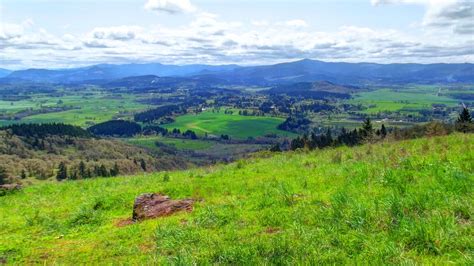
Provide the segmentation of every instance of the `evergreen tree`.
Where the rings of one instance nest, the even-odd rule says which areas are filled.
[[[353,146],[359,144],[361,140],[360,137],[359,133],[358,133],[357,129],[355,129],[351,132],[350,137],[350,145]]]
[[[0,185],[6,184],[7,183],[8,175],[7,171],[6,170],[3,166],[0,166]]]
[[[62,161],[59,165],[58,170],[56,177],[57,180],[59,181],[67,179],[68,175],[67,172],[67,167],[65,163],[63,162]]]
[[[100,167],[96,165],[94,167],[94,176],[98,177],[96,176],[101,176],[101,174]]]
[[[310,149],[313,150],[316,148],[317,148],[318,144],[318,137],[315,132],[312,132],[310,136]]]
[[[385,138],[387,134],[387,130],[385,126],[384,125],[383,123],[380,130],[380,134],[382,138]]]
[[[466,107],[464,107],[457,120],[458,123],[472,123],[472,118],[469,111]]]
[[[117,176],[119,173],[119,168],[117,163],[115,162],[114,166],[113,167],[110,171],[110,175],[113,176]]]
[[[21,179],[26,179],[27,177],[27,175],[25,169],[22,169],[20,175]]]
[[[465,133],[472,132],[474,132],[474,123],[473,123],[471,115],[466,107],[464,107],[457,120],[455,124],[455,127],[457,131]]]
[[[366,119],[363,124],[362,128],[360,132],[364,140],[371,141],[373,138],[374,130],[370,118],[366,118]]]
[[[70,180],[77,180],[78,178],[78,174],[76,170],[72,171],[72,172],[69,177]]]
[[[86,170],[86,174],[85,178],[91,178],[92,177],[92,173],[90,169],[88,169]]]
[[[87,178],[86,167],[85,163],[82,160],[79,164],[78,171],[79,169],[79,176],[82,178]]]
[[[99,176],[104,177],[108,177],[109,175],[109,173],[104,165],[102,164],[99,168]]]
[[[270,151],[273,152],[281,152],[281,149],[279,144],[277,143],[271,147]]]
[[[290,148],[291,150],[295,150],[299,149],[304,148],[304,146],[305,144],[303,139],[299,137],[296,138],[291,141]]]
[[[328,129],[326,133],[326,140],[327,146],[331,146],[333,144],[333,140],[331,131],[328,127]]]
[[[143,171],[147,171],[147,167],[146,163],[144,159],[141,159],[140,161],[140,165],[143,170]]]

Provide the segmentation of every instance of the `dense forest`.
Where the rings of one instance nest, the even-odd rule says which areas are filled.
[[[88,128],[88,131],[95,135],[102,136],[120,136],[122,137],[133,136],[142,132],[142,127],[138,124],[134,122],[121,120],[111,120],[113,121],[102,122],[104,123],[97,124]]]

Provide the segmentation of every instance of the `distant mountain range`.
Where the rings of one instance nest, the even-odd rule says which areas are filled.
[[[474,64],[386,64],[364,63],[346,63],[326,62],[306,59],[298,61],[271,65],[257,66],[220,65],[216,66],[212,65],[166,65],[157,63],[147,64],[127,64],[121,65],[103,64],[80,68],[51,70],[41,69],[30,69],[10,72],[6,70],[0,69],[0,78],[3,77],[3,81],[24,81],[58,83],[84,83],[96,81],[111,81],[134,76],[182,77],[186,78],[193,77],[201,82],[218,80],[227,84],[256,85],[272,85],[323,80],[340,84],[352,84],[357,85],[387,83],[399,84],[404,83],[474,83]]]
[[[5,69],[0,68],[0,78],[2,78],[8,76],[12,71]]]
[[[86,81],[107,80],[112,80],[135,76],[141,76],[154,75],[162,77],[178,77],[200,75],[204,75],[208,73],[218,73],[224,71],[229,71],[239,67],[236,65],[223,65],[219,66],[205,65],[187,65],[183,66],[171,65],[167,65],[156,63],[150,64],[127,64],[121,65],[103,64],[86,67],[67,69],[50,70],[42,69],[31,69],[15,71],[4,77],[13,80],[23,80],[39,82],[66,83],[78,83]]]
[[[342,63],[326,62],[306,59],[299,61],[266,66],[249,67],[239,68],[227,73],[221,73],[219,77],[235,83],[236,82],[256,84],[279,84],[301,82],[310,82],[319,80],[323,80],[343,84],[353,84],[360,85],[374,83],[440,83],[463,82],[474,82],[474,64],[385,64],[363,63]]]
[[[124,88],[130,91],[144,91],[160,89],[171,89],[173,90],[182,87],[197,89],[202,88],[211,88],[217,84],[224,85],[228,83],[224,80],[218,79],[219,78],[208,77],[204,75],[200,76],[182,77],[161,77],[153,75],[147,75],[143,76],[135,76],[123,78],[104,83],[97,83],[106,88],[113,89],[120,88]]]

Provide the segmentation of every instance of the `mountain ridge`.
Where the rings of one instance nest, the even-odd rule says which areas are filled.
[[[268,65],[249,66],[229,65],[207,65],[203,64],[183,65],[166,65],[158,63],[112,65],[113,64],[101,64],[78,68],[53,70],[49,69],[31,69],[14,71],[5,76],[4,79],[15,80],[23,80],[37,82],[64,83],[82,83],[93,80],[114,80],[128,77],[152,75],[163,77],[197,77],[204,76],[226,80],[229,84],[248,85],[268,85],[303,82],[312,82],[318,80],[325,80],[336,83],[345,84],[356,84],[361,85],[385,82],[386,83],[465,83],[474,82],[474,64],[469,63],[455,64],[440,63],[430,64],[397,63],[393,64],[363,63],[329,62],[307,59]]]

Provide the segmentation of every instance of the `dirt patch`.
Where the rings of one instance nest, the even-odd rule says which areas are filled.
[[[124,219],[120,219],[116,221],[115,221],[114,225],[117,227],[124,227],[135,223],[134,222],[131,218],[126,218]]]
[[[264,233],[269,234],[275,234],[281,232],[281,229],[276,227],[267,227],[264,231]]]

